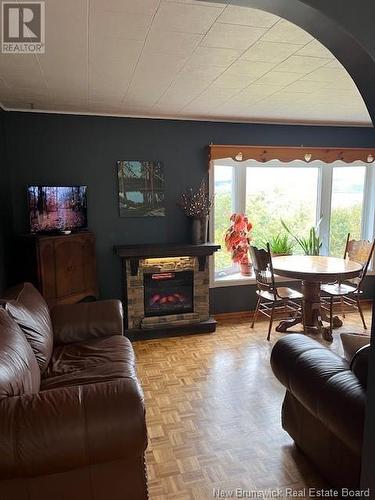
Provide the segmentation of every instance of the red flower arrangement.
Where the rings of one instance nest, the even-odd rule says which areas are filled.
[[[253,226],[245,214],[238,214],[234,213],[230,218],[231,224],[227,230],[225,236],[225,243],[227,251],[231,252],[232,261],[241,265],[249,266],[249,256],[250,238],[249,234]]]

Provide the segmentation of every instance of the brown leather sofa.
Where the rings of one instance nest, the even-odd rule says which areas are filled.
[[[271,365],[277,378],[287,389],[282,408],[282,425],[299,447],[331,485],[340,488],[358,489],[360,484],[361,458],[366,398],[367,369],[369,346],[361,348],[355,355],[351,364],[317,342],[301,334],[291,334],[277,341],[273,349],[271,357]]]
[[[123,323],[121,302],[107,301],[57,306],[50,315],[45,301],[32,285],[27,283],[9,291],[3,299],[0,311],[0,500],[126,500],[143,500],[148,498],[144,454],[147,442],[143,396],[136,377],[133,350],[130,343],[123,335]]]

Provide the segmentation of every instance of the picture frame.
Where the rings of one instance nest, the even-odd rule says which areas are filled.
[[[139,160],[119,160],[117,163],[117,169],[119,188],[119,211],[120,217],[160,217],[165,216],[165,181],[164,164],[160,161],[151,160],[147,161]]]

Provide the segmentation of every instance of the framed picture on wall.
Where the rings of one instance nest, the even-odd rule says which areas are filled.
[[[164,166],[162,162],[158,161],[134,161],[122,160],[117,162],[118,177],[119,185],[119,209],[121,217],[138,217],[165,216],[165,183]]]

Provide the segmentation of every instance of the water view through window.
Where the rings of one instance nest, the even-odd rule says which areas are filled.
[[[246,212],[253,224],[252,241],[257,246],[264,246],[272,237],[285,232],[281,223],[281,218],[296,235],[305,235],[316,222],[318,173],[318,168],[295,167],[247,167],[246,178]],[[300,249],[295,247],[296,253],[300,253]]]
[[[308,164],[298,160],[288,163],[283,163],[276,160],[264,164],[251,160],[241,163],[229,159],[214,162],[212,187],[215,195],[214,210],[214,240],[223,247],[215,256],[215,279],[228,279],[239,272],[238,266],[232,263],[230,253],[225,250],[224,239],[232,212],[246,213],[253,226],[251,234],[252,244],[263,248],[274,236],[286,234],[281,222],[282,219],[293,233],[300,237],[307,237],[311,227],[315,226],[322,216],[320,235],[324,242],[321,250],[322,254],[342,257],[348,232],[354,240],[363,237],[362,221],[365,190],[366,169],[372,167],[360,162],[348,165],[340,161],[331,164],[315,161]],[[303,254],[302,250],[296,243],[293,250],[293,254]]]

